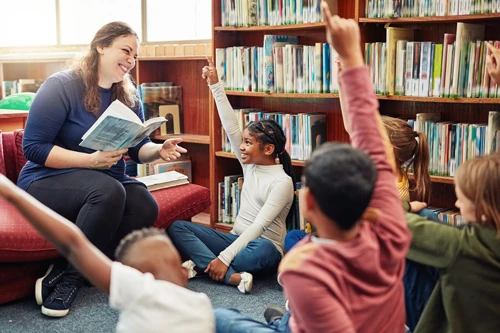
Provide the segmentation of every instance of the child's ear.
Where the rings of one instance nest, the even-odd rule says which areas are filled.
[[[275,146],[272,144],[266,144],[264,147],[264,152],[266,155],[273,156],[275,153]]]

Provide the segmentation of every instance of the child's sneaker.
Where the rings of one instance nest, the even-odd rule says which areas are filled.
[[[43,303],[52,292],[63,275],[67,266],[67,262],[64,260],[60,260],[50,265],[46,272],[44,276],[38,279],[35,284],[35,297],[37,305],[42,305]]]
[[[188,279],[194,278],[197,274],[197,273],[194,268],[196,265],[192,260],[188,260],[183,263],[182,266],[187,269],[188,273]]]
[[[272,322],[281,320],[284,315],[287,311],[281,307],[275,306],[270,306],[268,307],[267,307],[264,313],[264,317],[267,323],[269,324]]]
[[[251,290],[253,286],[253,278],[252,274],[246,272],[242,272],[244,273],[241,273],[241,281],[239,285],[237,287],[240,292],[245,293],[249,293]]]

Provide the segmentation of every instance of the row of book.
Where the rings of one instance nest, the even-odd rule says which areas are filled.
[[[250,26],[283,25],[322,22],[322,16],[320,6],[321,0],[221,0],[221,20],[222,26],[248,27]],[[332,13],[337,13],[337,0],[328,0],[329,6]]]
[[[3,98],[17,93],[26,92],[31,92],[36,93],[44,81],[45,80],[31,79],[21,79],[17,80],[6,80],[2,81],[2,94]]]
[[[500,12],[500,0],[367,0],[365,3],[365,16],[371,18],[380,18],[384,17],[388,18],[409,17],[442,16],[496,13]]]
[[[216,65],[220,80],[228,90],[282,93],[338,93],[337,65],[335,61],[336,53],[328,43],[316,43],[312,46],[298,45],[298,36],[288,36],[264,35],[264,47],[249,47],[239,46],[216,49]]]
[[[455,34],[448,33],[444,34],[443,43],[423,42],[412,41],[414,34],[414,30],[409,28],[387,27],[386,42],[365,43],[365,55],[366,63],[370,66],[373,86],[376,93],[388,95],[404,95],[409,96],[457,98],[461,97],[476,98],[495,98],[500,95],[496,82],[490,79],[489,73],[486,69],[486,58],[489,53],[484,36],[484,25],[461,23],[457,23],[457,29]],[[490,41],[495,46],[500,48],[500,41]]]
[[[438,218],[442,223],[457,227],[460,227],[466,225],[467,223],[464,218],[457,209],[451,208],[453,209],[445,208],[440,208],[429,206],[428,209],[432,211],[438,215]]]
[[[271,119],[277,122],[283,129],[286,139],[286,144],[285,148],[290,155],[291,159],[298,160],[307,160],[311,155],[313,150],[318,146],[326,141],[326,115],[318,113],[310,113],[288,114],[276,112],[263,112],[262,110],[253,108],[234,109],[241,131],[252,121],[258,121],[262,119]],[[222,150],[228,152],[233,152],[229,139],[223,127],[222,129]]]
[[[454,176],[455,170],[466,161],[476,156],[483,156],[495,152],[500,152],[500,112],[494,111],[489,111],[488,124],[478,124],[460,123],[445,121],[440,121],[440,113],[423,113],[417,114],[415,120],[408,120],[409,124],[417,131],[424,133],[428,140],[430,160],[429,171],[430,175],[445,176]]]

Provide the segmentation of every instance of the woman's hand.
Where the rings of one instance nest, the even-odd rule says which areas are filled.
[[[129,150],[127,149],[120,150],[107,152],[101,151],[97,151],[91,154],[90,155],[90,164],[89,169],[108,169],[115,165],[118,161],[122,159],[123,155]]]
[[[207,58],[208,66],[204,66],[202,69],[202,78],[206,80],[209,85],[212,85],[218,82],[218,76],[216,68],[211,58],[212,57],[207,56]]]
[[[166,161],[176,160],[177,158],[181,156],[181,153],[186,153],[187,151],[185,148],[178,146],[178,143],[182,142],[182,138],[172,138],[165,141],[158,151],[160,158]]]
[[[204,272],[209,274],[210,278],[216,281],[223,281],[228,269],[228,266],[223,263],[219,258],[215,258],[215,259],[211,261],[207,267]]]
[[[415,213],[417,213],[423,209],[427,207],[427,205],[425,202],[413,201],[411,202],[410,203],[410,212]]]

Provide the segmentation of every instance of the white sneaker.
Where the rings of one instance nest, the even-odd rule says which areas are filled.
[[[189,261],[185,261],[182,265],[182,267],[186,268],[188,271],[188,279],[194,278],[197,274],[197,273],[194,268],[197,265],[191,260],[187,260]]]
[[[245,293],[249,293],[251,290],[253,286],[253,278],[252,274],[246,272],[242,272],[244,273],[241,273],[241,281],[239,285],[237,287],[240,292]]]

